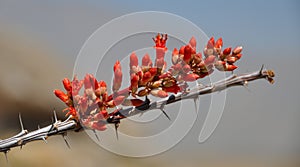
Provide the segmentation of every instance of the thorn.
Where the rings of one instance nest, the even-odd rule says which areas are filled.
[[[71,149],[71,148],[67,140],[67,134],[65,133],[63,134],[62,135],[62,136],[68,148]]]
[[[248,81],[244,81],[244,84],[243,85],[246,90],[251,93],[252,93],[248,86]]]
[[[24,131],[24,128],[22,120],[21,113],[19,113],[19,120],[21,128],[21,131]]]
[[[42,137],[42,139],[47,145],[48,143],[45,137]]]
[[[95,136],[98,141],[100,141],[98,136],[95,130],[91,130],[93,131]]]
[[[160,109],[167,118],[171,121],[170,117],[168,115],[165,111],[164,109],[164,105],[162,105],[162,107]]]
[[[53,111],[54,117],[54,121],[57,122],[58,122],[58,121],[55,109]]]
[[[5,156],[7,164],[9,163],[7,153],[8,155],[8,151],[4,151]]]
[[[264,64],[262,64],[262,66],[260,70],[260,72],[261,74],[264,68]]]
[[[142,117],[144,114],[144,112],[141,112],[139,116],[140,117]]]
[[[199,96],[196,97],[192,100],[194,100],[194,104],[196,115],[198,110],[197,109],[198,104],[197,104],[199,101]]]
[[[119,123],[115,123],[114,126],[115,124],[115,129],[117,141],[119,139],[118,132]]]

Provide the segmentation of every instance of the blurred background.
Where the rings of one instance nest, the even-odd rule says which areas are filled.
[[[131,158],[119,156],[109,152],[98,146],[84,133],[71,133],[69,137],[72,150],[67,149],[61,137],[50,138],[49,143],[37,142],[26,145],[22,150],[14,149],[9,153],[9,165],[14,166],[151,166],[279,166],[300,166],[300,146],[300,99],[298,66],[300,62],[299,48],[300,30],[300,2],[296,0],[279,0],[264,2],[256,0],[248,1],[188,1],[162,1],[154,0],[148,1],[106,2],[93,0],[81,1],[77,0],[51,1],[40,1],[30,0],[24,1],[0,0],[0,138],[4,139],[19,132],[18,113],[22,113],[25,127],[30,130],[36,129],[38,125],[43,126],[51,123],[52,109],[60,111],[65,107],[52,93],[53,89],[62,88],[61,81],[64,77],[72,77],[74,63],[80,49],[88,37],[99,27],[112,19],[132,12],[150,10],[162,11],[176,14],[188,19],[200,27],[209,36],[222,37],[226,45],[243,45],[244,56],[241,61],[237,63],[240,67],[236,73],[240,73],[258,70],[263,63],[268,68],[274,69],[276,73],[275,84],[271,85],[262,80],[249,84],[249,91],[241,87],[229,89],[224,113],[220,123],[211,137],[204,143],[198,144],[198,136],[204,117],[199,117],[197,122],[185,138],[171,150],[158,155],[145,158]],[[5,161],[5,156],[0,155],[0,166],[8,166]],[[59,111],[59,116],[62,120],[65,115]],[[207,111],[202,111],[204,116]]]

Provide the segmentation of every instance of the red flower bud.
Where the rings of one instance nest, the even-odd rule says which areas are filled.
[[[225,67],[226,63],[225,61],[218,60],[220,61],[216,61],[214,65],[215,65],[215,69],[216,68],[220,71],[225,71],[225,69],[226,65]]]
[[[132,75],[131,73],[131,83],[130,88],[133,94],[135,94],[136,90],[137,92],[138,86],[139,76],[133,73]]]
[[[237,46],[239,47],[234,48],[234,50],[232,51],[234,55],[236,55],[242,52],[242,46]]]
[[[156,59],[164,59],[165,54],[166,50],[166,48],[162,48],[158,47],[156,49]]]
[[[239,60],[242,56],[242,54],[241,53],[239,54],[233,55]]]
[[[145,96],[149,94],[149,90],[147,89],[143,89],[138,92],[138,96],[141,96],[139,97]]]
[[[182,71],[185,73],[187,73],[191,71],[190,65],[187,64],[183,66]]]
[[[194,49],[196,49],[196,45],[197,43],[195,37],[192,37],[189,42],[190,46]]]
[[[122,104],[126,97],[124,96],[118,96],[113,99],[113,104],[116,106]]]
[[[154,96],[162,98],[168,97],[168,93],[165,91],[158,89],[153,89],[153,91],[152,89],[150,93]]]
[[[179,55],[184,55],[184,52],[185,46],[182,46],[179,51]]]
[[[163,87],[163,90],[167,92],[171,92],[177,94],[179,91],[180,93],[180,87],[178,85],[174,85],[170,87]]]
[[[223,44],[222,38],[220,38],[216,41],[215,46],[215,48],[220,48],[218,49],[222,48]]]
[[[143,104],[145,102],[143,100],[137,99],[126,99],[123,103],[122,105],[127,106],[139,106]]]
[[[104,88],[105,87],[106,89],[107,86],[105,81],[101,80],[100,82],[99,80],[99,86]]]
[[[177,64],[179,56],[179,52],[175,47],[172,53],[172,62],[173,64]]]
[[[171,67],[175,68],[173,69],[177,71],[181,69],[182,67],[182,65],[178,63],[179,64],[177,64]]]
[[[72,89],[72,88],[70,80],[68,78],[64,78],[62,82],[63,82],[64,87],[69,93]]]
[[[148,82],[149,82],[152,76],[150,72],[148,71],[149,72],[145,72],[142,78],[141,83],[143,85],[144,85]]]
[[[138,64],[138,59],[135,53],[133,52],[130,56],[130,68],[133,68],[131,67],[136,66],[137,68]]]
[[[108,115],[108,114],[107,110],[103,109],[105,110],[101,110],[99,113],[95,114],[94,119],[99,120],[97,121],[105,119]]]
[[[187,82],[192,82],[198,79],[199,77],[199,75],[192,73],[190,74],[184,75],[182,79]]]
[[[236,62],[237,61],[237,57],[231,56],[229,56],[225,59],[227,59],[227,63],[232,64]]]
[[[86,75],[83,82],[84,84],[85,89],[93,88],[91,87],[94,86],[95,80],[94,76],[90,74],[86,74]]]
[[[214,47],[215,44],[214,37],[211,37],[207,44],[207,48],[209,49]]]
[[[121,67],[120,61],[118,59],[114,65],[114,69],[113,67],[114,73],[117,69],[122,70]]]
[[[184,49],[184,55],[183,59],[186,63],[190,63],[189,62],[191,59],[192,52],[192,48],[188,45],[186,45]]]
[[[149,71],[151,74],[151,76],[155,76],[157,73],[157,68],[150,68]]]
[[[232,71],[236,69],[237,67],[238,66],[227,64],[226,65],[226,71]]]
[[[150,58],[149,54],[145,54],[142,59],[142,66],[151,67],[152,66],[152,62]]]
[[[156,61],[156,65],[158,68],[162,68],[163,67],[165,62],[163,58],[158,59]]]
[[[204,64],[207,66],[213,64],[215,60],[215,56],[213,55],[208,56],[204,61]]]
[[[77,115],[76,111],[74,107],[68,107],[70,108],[65,108],[67,109],[63,110],[63,112],[67,110],[69,110],[69,112],[65,114],[67,115],[65,116],[72,115],[73,117],[77,117]]]
[[[78,99],[79,110],[81,113],[85,113],[87,111],[88,105],[88,98],[85,96],[81,96],[79,100]]]
[[[83,83],[82,79],[81,81],[78,80],[76,76],[74,76],[72,83],[72,94],[73,96],[78,95],[79,92],[83,84]]]
[[[115,92],[119,90],[121,86],[122,80],[122,74],[121,70],[119,70],[117,69],[114,74],[113,87],[113,91]]]
[[[105,125],[104,121],[100,120],[99,121],[95,122],[97,121],[92,122],[91,128],[99,131],[103,131],[107,129],[106,124]]]
[[[194,62],[195,63],[197,64],[201,62],[202,58],[202,54],[200,52],[194,55],[194,60],[193,58]]]
[[[68,95],[65,94],[65,93],[60,90],[56,90],[58,89],[54,90],[54,94],[60,99],[64,102],[67,103],[69,99]]]
[[[231,52],[231,47],[227,48],[223,50],[223,54],[226,56],[230,54]]]

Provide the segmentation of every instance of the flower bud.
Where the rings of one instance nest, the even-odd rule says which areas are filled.
[[[223,43],[222,38],[220,38],[216,41],[215,46],[215,48],[217,48],[221,49],[223,45]]]
[[[177,64],[179,57],[179,52],[175,47],[172,53],[172,62],[174,64],[172,65]]]
[[[231,53],[231,47],[227,48],[223,50],[223,55],[225,55],[225,57]]]
[[[64,102],[66,103],[69,99],[69,98],[65,93],[60,90],[56,90],[58,89],[54,90],[54,94],[60,99]]]
[[[122,104],[126,97],[124,96],[118,96],[113,99],[113,104],[116,106]]]
[[[182,79],[187,82],[192,82],[198,79],[199,77],[199,75],[192,73],[190,74],[184,75]]]
[[[225,71],[225,66],[226,62],[224,61],[218,60],[220,61],[216,61],[214,65],[216,69],[218,69],[220,71]]]
[[[180,50],[179,51],[179,55],[184,55],[184,52],[185,46],[181,46]]]
[[[145,102],[143,100],[137,99],[126,99],[123,103],[122,105],[127,106],[136,106],[136,107],[141,105]]]
[[[202,58],[202,54],[200,52],[196,54],[195,53],[193,60],[195,64],[197,64],[201,62]]]
[[[138,65],[138,59],[135,53],[133,52],[130,56],[130,68],[134,67],[133,66],[137,67]]]
[[[207,66],[213,64],[215,60],[215,56],[213,55],[208,56],[204,61],[204,64]]]
[[[149,93],[148,89],[143,89],[138,92],[138,96],[142,97],[148,95]]]
[[[132,75],[131,73],[131,83],[130,88],[133,94],[135,94],[136,90],[137,92],[138,87],[138,83],[139,79],[138,75],[137,75],[133,73]]]
[[[196,45],[197,43],[195,37],[192,37],[189,42],[190,46],[194,49],[196,49]]]
[[[181,89],[178,85],[174,85],[170,87],[163,87],[163,89],[164,91],[174,93],[176,94],[181,91],[179,90]]]
[[[232,71],[236,69],[237,67],[238,66],[227,64],[226,65],[226,71]]]
[[[186,64],[185,64],[182,69],[183,72],[186,73],[190,72],[191,70],[191,69],[190,65]]]
[[[215,44],[214,37],[211,37],[208,42],[206,48],[210,49],[214,47]]]
[[[64,78],[62,82],[63,82],[64,87],[69,93],[72,89],[72,88],[70,80],[68,78]]]
[[[162,68],[164,66],[165,62],[163,58],[158,59],[156,60],[156,64],[157,68]]]
[[[168,93],[162,90],[158,89],[153,89],[153,91],[152,89],[150,93],[154,96],[162,98],[168,97]]]
[[[149,54],[145,54],[142,59],[142,66],[147,67],[151,67],[152,66],[152,62],[150,58]]]
[[[234,48],[234,50],[232,51],[234,55],[240,54],[242,51],[242,46],[237,46],[239,47]]]
[[[226,59],[227,63],[232,64],[236,62],[238,60],[237,57],[231,56],[229,56],[226,58],[227,60]]]
[[[92,123],[91,128],[99,131],[103,131],[107,129],[106,124],[105,125],[104,121],[100,120],[98,121],[94,121],[91,123],[91,125]]]
[[[191,59],[192,52],[192,48],[188,45],[186,45],[184,49],[184,55],[183,59],[186,63],[190,63],[189,62]]]
[[[241,52],[240,54],[233,55],[237,58],[238,61],[242,56]]]
[[[114,72],[113,88],[113,92],[115,92],[119,90],[121,86],[122,82],[122,71],[118,69]]]
[[[117,69],[122,70],[121,67],[120,61],[118,59],[114,65],[113,71],[115,72]]]

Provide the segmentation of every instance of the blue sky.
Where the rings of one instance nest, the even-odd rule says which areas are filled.
[[[192,21],[205,31],[208,35],[221,36],[226,39],[230,39],[234,43],[247,41],[247,45],[260,48],[264,45],[271,45],[277,47],[284,47],[288,48],[292,45],[295,47],[299,46],[300,32],[300,10],[299,12],[300,2],[296,0],[287,0],[263,1],[257,0],[239,1],[235,0],[227,1],[189,1],[161,1],[157,0],[145,1],[135,1],[118,2],[114,1],[110,2],[111,5],[125,13],[125,12],[132,11],[155,10],[169,12],[182,16]]]

